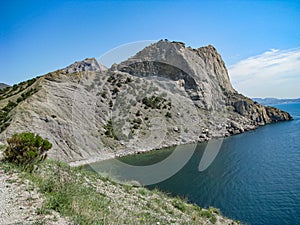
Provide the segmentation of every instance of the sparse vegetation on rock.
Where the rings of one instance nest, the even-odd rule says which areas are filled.
[[[0,90],[0,102],[1,100],[5,100],[9,99],[6,101],[6,105],[1,109],[0,110],[0,133],[6,129],[10,124],[10,121],[11,117],[10,113],[18,104],[26,99],[38,91],[39,90],[35,87],[29,89],[29,87],[35,83],[37,79],[38,78],[34,78],[27,81],[23,82],[20,83],[11,87],[7,87],[3,89]],[[15,100],[10,100],[13,99]]]
[[[16,84],[11,87],[7,87],[3,89],[0,90],[0,100],[11,97],[12,96],[16,95],[20,93],[32,85],[37,81],[38,77],[37,78],[33,78],[29,80],[22,82],[18,84]]]
[[[161,109],[162,105],[162,104],[166,102],[166,99],[161,96],[156,96],[152,95],[151,97],[145,97],[142,99],[142,103],[144,104],[146,108],[159,109]]]

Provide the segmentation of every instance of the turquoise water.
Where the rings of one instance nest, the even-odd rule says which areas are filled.
[[[206,207],[213,206],[221,209],[222,214],[248,224],[300,224],[300,145],[299,141],[300,135],[300,104],[288,104],[275,106],[292,114],[294,121],[278,123],[262,127],[256,130],[227,138],[224,141],[220,151],[213,163],[203,172],[198,172],[198,166],[206,145],[207,144],[198,144],[195,153],[189,161],[180,171],[170,178],[160,183],[148,187],[151,188],[157,188],[175,195],[179,195],[186,198],[191,202],[195,203],[202,207]],[[125,156],[124,161],[140,165],[147,165],[159,161],[171,153],[172,149],[166,150],[126,157]]]

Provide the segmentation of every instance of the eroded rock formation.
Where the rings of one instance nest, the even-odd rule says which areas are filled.
[[[273,122],[292,120],[289,114],[273,107],[265,107],[238,93],[231,85],[227,70],[221,57],[213,46],[202,47],[197,49],[188,48],[181,42],[160,41],[147,47],[129,59],[108,69],[92,58],[77,62],[64,69],[53,72],[40,77],[33,83],[23,84],[14,90],[10,89],[1,94],[0,106],[3,112],[9,102],[16,102],[0,120],[5,124],[0,135],[1,142],[16,132],[28,131],[35,132],[48,139],[53,143],[53,148],[49,153],[50,157],[69,162],[91,160],[95,161],[140,151],[145,151],[185,143],[202,141],[237,134]]]

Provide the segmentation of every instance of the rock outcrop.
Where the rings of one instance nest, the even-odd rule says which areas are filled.
[[[97,61],[95,58],[86,58],[85,60],[78,62],[76,62],[67,67],[62,70],[63,71],[68,74],[70,74],[78,72],[97,71],[100,71],[107,70],[107,68],[99,63]]]
[[[232,105],[234,107],[234,111],[245,117],[249,119],[256,125],[263,125],[268,124],[274,122],[290,120],[293,118],[287,113],[285,113],[278,109],[273,107],[268,106],[266,107],[256,102],[254,102],[250,99],[245,97],[244,96],[239,94],[234,94],[236,95],[229,95],[228,100],[228,104]]]
[[[226,67],[221,57],[212,45],[196,49],[185,47],[184,43],[178,42],[160,41],[147,47],[129,59],[108,69],[101,65],[94,59],[86,59],[81,62],[77,62],[66,68],[39,77],[34,83],[24,84],[13,92],[9,90],[1,95],[0,107],[4,108],[9,101],[16,103],[5,116],[5,129],[0,135],[1,142],[14,133],[25,131],[35,132],[48,139],[53,143],[53,148],[49,153],[50,157],[69,162],[91,160],[96,161],[140,151],[146,151],[174,145],[192,142],[204,141],[214,138],[223,137],[254,129],[259,126],[274,122],[292,120],[289,114],[273,107],[265,107],[238,93],[231,85]],[[33,92],[27,92],[31,89],[37,90]],[[26,96],[20,100],[20,96]]]

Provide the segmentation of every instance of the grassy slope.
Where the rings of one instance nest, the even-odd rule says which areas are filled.
[[[80,168],[72,168],[65,164],[55,161],[47,160],[33,173],[22,172],[12,164],[6,163],[2,163],[2,168],[6,171],[17,171],[21,175],[23,179],[28,179],[32,182],[33,186],[37,187],[45,198],[43,206],[39,209],[39,213],[46,214],[52,210],[59,212],[62,216],[70,218],[76,224],[177,224],[232,224],[231,220],[225,219],[219,215],[219,210],[212,208],[208,210],[204,209],[192,204],[188,204],[185,200],[169,196],[157,190],[149,190],[143,187],[139,187],[128,184],[121,184],[106,177],[91,172],[85,171]]]

